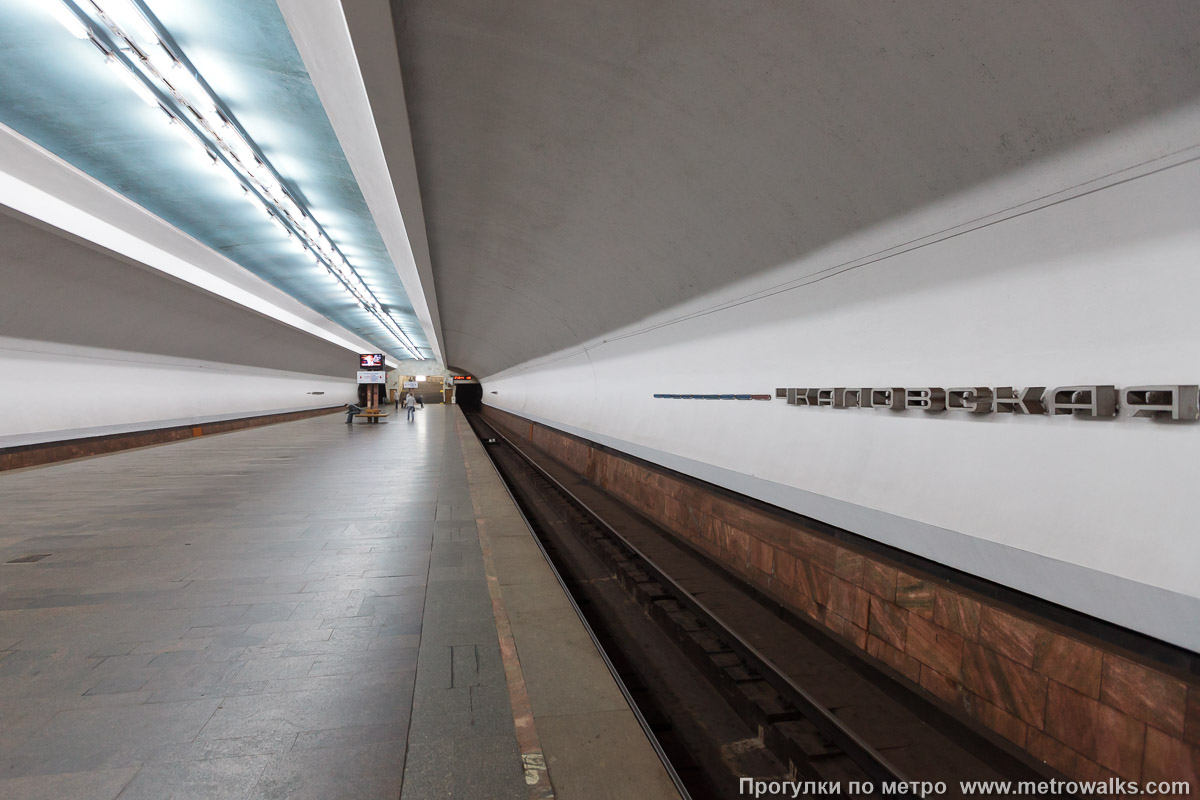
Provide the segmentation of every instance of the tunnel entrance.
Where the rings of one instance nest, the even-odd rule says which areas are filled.
[[[481,410],[482,390],[482,386],[476,383],[474,384],[458,384],[455,389],[458,404],[465,413],[477,413]]]

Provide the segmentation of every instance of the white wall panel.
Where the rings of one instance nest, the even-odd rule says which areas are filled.
[[[258,414],[329,406],[352,401],[356,396],[355,380],[230,365],[12,339],[0,340],[0,447],[186,424]]]
[[[1167,424],[1123,415],[1115,420],[797,408],[780,402],[655,400],[650,393],[774,392],[776,386],[1027,386],[1177,384],[1200,383],[1200,332],[1195,323],[1195,299],[1200,293],[1200,219],[1194,211],[1200,164],[1185,157],[1139,169],[1072,197],[1010,211],[989,224],[961,230],[814,283],[797,284],[850,253],[874,253],[911,240],[911,219],[899,219],[771,273],[777,294],[760,279],[708,296],[705,314],[696,303],[590,343],[585,349],[526,364],[485,380],[484,401],[989,578],[1181,644],[1200,649],[1200,540],[1193,531],[1200,504],[1194,485],[1200,451],[1200,424]],[[926,220],[980,202],[981,192],[920,211]]]

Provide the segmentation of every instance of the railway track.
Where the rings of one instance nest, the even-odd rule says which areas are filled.
[[[884,786],[906,785],[913,793],[955,797],[963,780],[1044,780],[1055,775],[1009,747],[947,715],[766,598],[758,595],[724,570],[567,469],[529,447],[518,447],[476,415],[468,416],[471,423],[630,700],[683,795],[697,799],[747,796],[744,780],[761,781],[756,788],[779,786],[789,796],[800,785],[817,791],[836,785],[843,796],[880,797]]]

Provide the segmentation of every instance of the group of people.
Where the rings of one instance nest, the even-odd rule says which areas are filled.
[[[415,412],[417,408],[424,408],[423,399],[410,391],[405,396],[402,400],[398,394],[394,399],[394,403],[397,411],[402,401],[405,406],[407,411],[407,421],[415,421]],[[347,406],[347,415],[346,424],[352,424],[354,416],[362,412],[362,407],[352,403]]]

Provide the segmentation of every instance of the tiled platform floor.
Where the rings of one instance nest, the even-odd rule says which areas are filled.
[[[0,561],[49,552],[40,562],[0,565],[0,798],[397,798],[408,761],[405,797],[529,797],[521,771],[463,459],[455,407],[432,407],[419,413],[417,422],[346,426],[341,416],[325,417],[0,475]]]

